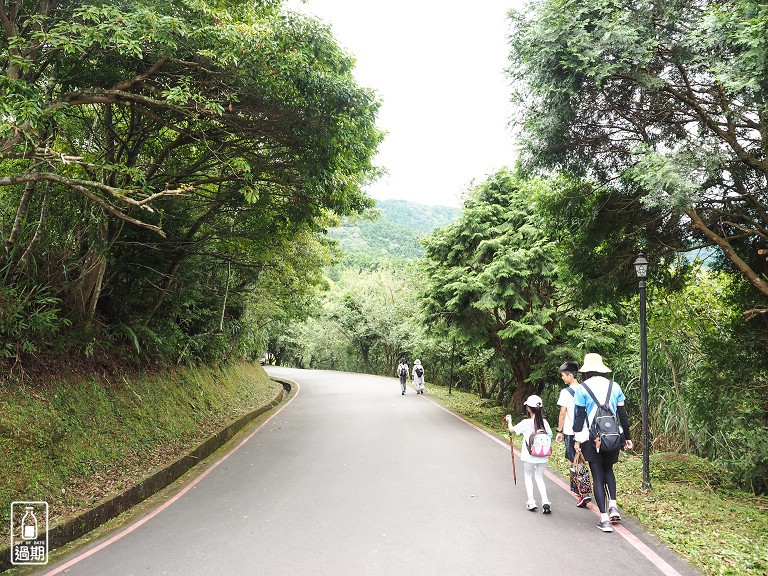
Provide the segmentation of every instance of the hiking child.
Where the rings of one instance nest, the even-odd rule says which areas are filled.
[[[406,390],[406,383],[408,378],[409,372],[409,368],[404,358],[400,358],[400,360],[396,370],[396,375],[399,376],[401,389],[401,394],[405,396]]]
[[[543,477],[551,451],[551,427],[543,417],[542,412],[543,401],[538,395],[531,395],[524,403],[528,416],[513,427],[511,420],[511,416],[507,414],[506,419],[510,434],[514,433],[523,435],[521,458],[524,463],[524,479],[527,495],[526,509],[535,513],[537,507],[533,491],[533,480],[535,479],[541,498],[543,514],[551,514],[551,503],[548,498]]]
[[[412,377],[412,381],[415,387],[417,394],[423,394],[424,390],[424,370],[422,365],[420,359],[416,359],[414,362]]]
[[[577,362],[565,362],[559,368],[562,380],[567,386],[561,390],[557,403],[560,408],[556,439],[558,443],[565,441],[565,456],[569,463],[569,470],[573,469],[575,454],[575,446],[573,425],[574,417],[574,397],[579,383],[577,378],[578,366]],[[588,494],[577,494],[578,498],[576,507],[586,507],[592,497]]]
[[[575,435],[575,449],[582,452],[589,465],[593,481],[593,494],[601,515],[596,527],[604,532],[613,532],[612,522],[619,522],[621,518],[617,503],[616,480],[613,467],[618,460],[621,449],[630,450],[632,445],[627,413],[624,405],[626,398],[618,383],[604,376],[612,371],[605,365],[601,356],[595,353],[587,353],[580,371],[583,377],[582,385],[577,388],[574,398],[575,407],[574,430],[580,430]],[[589,425],[587,429],[582,430],[585,420]],[[606,410],[603,405],[611,410]]]

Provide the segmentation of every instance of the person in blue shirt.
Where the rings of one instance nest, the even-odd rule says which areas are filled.
[[[619,384],[605,377],[612,370],[605,365],[601,356],[595,353],[587,353],[580,371],[583,378],[581,386],[577,388],[574,397],[575,413],[573,429],[581,431],[575,434],[575,449],[581,452],[589,464],[593,482],[593,495],[601,513],[597,526],[603,532],[613,532],[612,522],[616,522],[621,520],[616,498],[616,480],[613,467],[619,458],[620,449],[613,451],[600,450],[599,444],[588,432],[597,407],[587,389],[591,390],[596,399],[602,403],[607,398],[607,403],[616,415],[623,430],[625,440],[623,449],[628,450],[632,449],[627,413],[624,405],[626,398]],[[582,428],[586,420],[588,427]]]

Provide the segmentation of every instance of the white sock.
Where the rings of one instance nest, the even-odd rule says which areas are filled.
[[[609,505],[609,508],[613,507],[617,507],[617,501],[615,500],[609,500],[608,507]]]
[[[609,521],[609,518],[607,513],[601,513],[601,522],[605,522]]]

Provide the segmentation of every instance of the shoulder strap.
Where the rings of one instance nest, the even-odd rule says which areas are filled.
[[[611,394],[613,382],[612,378],[609,382],[605,404],[613,413],[613,410],[610,404]]]
[[[525,435],[524,434],[524,439],[529,452],[530,454],[530,451],[531,441],[533,437],[537,432],[538,431],[536,427],[535,422],[534,420],[531,420],[531,432]]]
[[[588,386],[584,383],[582,383],[582,385],[587,391],[591,397],[597,407],[598,406],[602,403],[599,402],[589,386]],[[609,390],[610,392],[610,387]]]
[[[569,386],[565,389],[574,397],[575,397],[575,392],[572,387]]]

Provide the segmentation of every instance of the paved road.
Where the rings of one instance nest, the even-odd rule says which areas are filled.
[[[439,576],[550,574],[568,575],[590,573],[594,564],[611,561],[597,573],[616,576],[694,574],[683,562],[659,547],[650,550],[628,530],[607,535],[596,529],[594,512],[575,508],[573,498],[551,479],[546,480],[554,511],[550,516],[526,511],[522,478],[513,486],[508,447],[449,413],[426,396],[409,393],[401,397],[396,379],[328,372],[302,371],[269,367],[270,375],[290,378],[301,386],[297,396],[244,444],[178,498],[148,520],[113,538],[114,542],[65,567],[49,567],[40,574],[94,575],[159,575],[358,576],[362,575]]]

